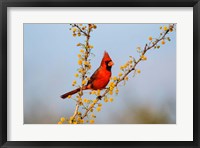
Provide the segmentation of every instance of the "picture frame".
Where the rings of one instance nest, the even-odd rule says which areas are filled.
[[[124,0],[126,1],[118,0],[106,0],[108,1],[101,0],[95,1],[89,0],[85,1],[79,0],[58,0],[60,1],[52,0],[30,0],[26,1],[20,0],[2,0],[0,6],[1,14],[0,18],[1,22],[1,31],[2,33],[0,41],[1,49],[0,60],[1,58],[1,86],[0,96],[1,96],[0,102],[1,106],[0,115],[0,126],[1,130],[0,135],[0,146],[3,147],[46,147],[86,147],[111,147],[115,146],[122,147],[168,147],[172,148],[179,147],[189,148],[192,147],[200,147],[199,127],[200,119],[199,117],[200,113],[199,105],[200,107],[199,98],[199,86],[200,82],[199,77],[200,72],[199,67],[199,63],[200,37],[199,39],[200,31],[200,4],[199,0],[161,0],[163,1],[155,0],[148,0],[150,1],[142,0]],[[7,89],[8,84],[7,75],[8,75],[7,70],[7,13],[7,7],[118,7],[116,8],[125,7],[193,7],[193,64],[193,97],[193,141],[113,141],[51,141],[8,141],[7,138],[7,96],[8,98]]]

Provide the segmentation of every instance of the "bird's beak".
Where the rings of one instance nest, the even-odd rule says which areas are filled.
[[[113,66],[114,64],[111,60],[108,64],[108,66]]]

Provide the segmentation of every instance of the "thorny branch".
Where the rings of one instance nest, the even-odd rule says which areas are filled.
[[[72,27],[74,27],[78,28],[78,30],[86,36],[86,44],[85,48],[86,52],[84,57],[86,62],[87,60],[88,62],[88,58],[90,54],[90,50],[91,52],[89,45],[90,35],[91,29],[90,25],[92,24],[88,24],[88,27],[87,32],[83,31],[84,30],[80,28],[77,24],[73,24]],[[77,116],[79,109],[79,107],[81,102],[78,100],[77,99],[76,106],[76,107],[73,115],[71,119],[71,120],[75,120],[73,119]],[[80,92],[78,94],[80,99],[83,95],[82,88],[84,85],[83,83],[82,86],[80,88]],[[83,82],[86,76],[87,71],[85,71],[82,75],[82,80]],[[83,69],[83,64],[82,67]]]

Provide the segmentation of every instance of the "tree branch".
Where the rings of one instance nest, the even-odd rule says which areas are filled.
[[[107,95],[110,90],[110,88],[107,88],[104,93],[100,96],[96,97],[96,99],[97,101],[90,106],[90,107],[86,109],[85,113],[83,114],[81,118],[84,119],[88,114],[90,110],[94,108],[94,107],[98,102],[100,100]],[[118,80],[117,81],[114,85],[114,87],[117,87],[120,82],[124,80],[125,80],[125,79],[132,71],[136,70],[136,67],[141,60],[142,62],[142,57],[141,57],[136,61],[134,61],[134,63],[133,67],[126,72],[123,77],[122,77]],[[164,34],[158,39],[150,46],[149,47],[146,43],[145,46],[141,55],[145,55],[147,51],[151,49],[155,46],[162,40],[163,40],[168,33],[169,33],[169,29],[167,30],[166,30]],[[171,26],[173,30],[174,27],[174,24]]]
[[[89,47],[90,33],[91,31],[90,24],[88,24],[88,28],[87,33],[80,28],[77,24],[73,24],[72,27],[75,27],[86,36],[86,44],[85,49],[86,51],[84,55],[84,59],[87,63],[88,59],[89,55],[90,55],[90,51],[91,51]],[[76,103],[76,107],[73,115],[71,118],[72,121],[75,119],[78,114],[79,108],[81,101],[80,103],[79,98]],[[83,95],[82,89],[84,86],[84,84],[82,84],[80,88],[79,94],[78,92],[79,97],[80,99]],[[85,70],[81,77],[82,77],[82,82],[84,81],[86,76],[87,70]],[[84,68],[82,64],[82,68],[85,69],[86,69],[85,65],[84,64]]]

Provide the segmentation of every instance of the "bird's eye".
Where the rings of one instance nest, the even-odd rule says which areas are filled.
[[[113,66],[114,64],[111,60],[109,63],[108,61],[108,66]]]

